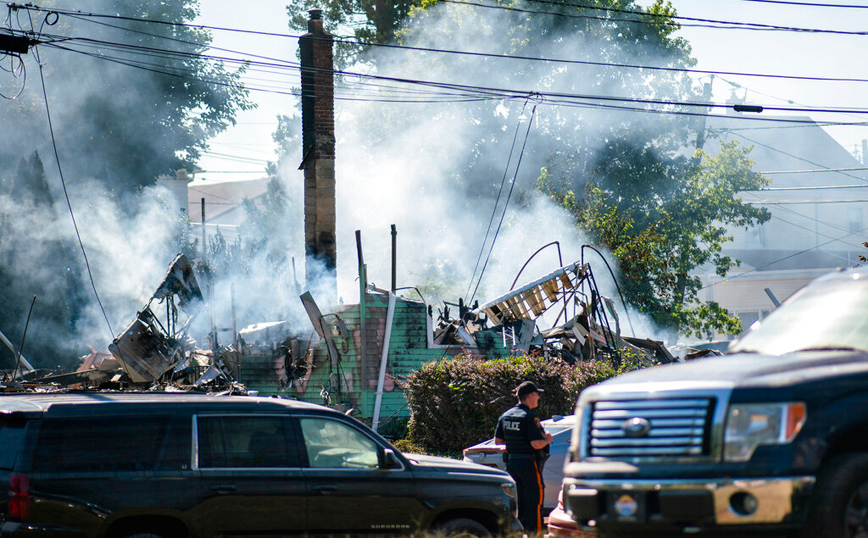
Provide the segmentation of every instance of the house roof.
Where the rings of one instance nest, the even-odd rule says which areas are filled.
[[[230,181],[217,183],[193,182],[188,185],[188,212],[191,222],[202,223],[201,199],[205,199],[205,219],[207,224],[232,225],[240,225],[245,217],[242,205],[244,199],[252,200],[260,197],[266,193],[270,178],[262,178],[254,180]]]

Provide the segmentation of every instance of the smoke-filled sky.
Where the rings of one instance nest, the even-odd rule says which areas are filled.
[[[362,145],[366,133],[355,130],[357,117],[366,113],[362,109],[388,105],[355,105],[344,101],[338,105],[337,138],[339,198],[339,256],[345,301],[354,295],[355,287],[347,284],[355,274],[355,229],[362,229],[372,279],[385,287],[389,278],[387,260],[390,223],[398,224],[400,252],[414,259],[418,248],[430,253],[442,250],[442,257],[462,268],[467,261],[476,261],[492,206],[481,207],[472,217],[451,198],[434,176],[444,163],[414,161],[414,143],[437,144],[457,158],[469,149],[458,125],[439,126],[433,121],[402,132],[374,153]],[[825,33],[714,29],[704,22],[687,20],[678,35],[689,40],[700,71],[851,78],[860,76],[846,51],[858,49],[862,37]],[[686,18],[836,30],[860,30],[868,20],[868,10],[800,7],[735,0],[718,1],[676,0],[672,5]],[[865,107],[864,83],[836,83],[717,74],[713,83],[713,102],[724,103],[733,95],[764,106]],[[272,159],[274,113],[290,114],[295,103],[291,97],[264,93],[253,96],[262,104],[258,110],[242,114],[239,126],[215,140],[214,153],[200,162],[205,171],[257,170],[255,162],[238,162],[237,158]],[[526,256],[551,239],[570,245],[583,240],[573,236],[567,221],[564,226],[539,226],[533,218],[554,218],[555,213],[544,207],[525,223],[517,223],[498,239],[498,246],[507,250],[495,257],[505,265],[487,273],[487,298],[504,288],[498,277],[509,285]],[[412,44],[453,50],[500,51],[503,47],[490,34],[477,32],[476,25],[497,25],[498,11],[466,8],[460,23],[450,18],[438,32],[426,31],[422,42]],[[228,9],[222,0],[204,0],[201,20],[206,25],[239,27],[286,34],[283,3],[277,0],[258,2],[256,7],[241,13]],[[258,46],[251,46],[250,36],[217,31],[214,45],[287,59],[295,58],[295,39],[257,37]],[[390,63],[380,62],[378,73],[391,76],[444,80],[428,71],[413,72],[415,51],[394,51]],[[536,51],[532,55],[557,58],[579,58],[588,46],[573,38]],[[827,127],[828,131],[852,152],[868,134],[864,127]],[[541,162],[523,162],[517,188],[529,189]],[[489,151],[492,167],[505,166],[510,145],[504,144]],[[525,275],[535,276],[552,266],[553,250],[537,268],[527,268]],[[542,80],[529,77],[525,86],[518,77],[512,77],[506,87],[533,87]],[[509,120],[503,123],[511,132],[520,103],[511,103]],[[859,116],[826,115],[816,120],[858,121]],[[203,173],[200,177],[212,182],[240,176]],[[464,83],[478,83],[467,70],[456,75]],[[504,62],[503,69],[521,73],[524,67]],[[696,75],[697,84],[709,81],[708,75]],[[575,250],[565,255],[565,263],[578,256]],[[393,110],[414,105],[389,105]],[[543,105],[538,115],[552,112]],[[292,162],[284,177],[292,177]],[[409,274],[401,283],[412,284]],[[463,281],[468,277],[462,273],[456,280]],[[613,94],[630,93],[618,88]],[[652,63],[647,57],[636,63]],[[506,259],[516,258],[511,267]],[[532,126],[530,140],[536,136]]]
[[[698,70],[721,72],[790,75],[807,77],[866,78],[866,72],[856,58],[864,46],[864,36],[822,32],[800,32],[718,29],[709,27],[721,25],[685,20],[678,34],[690,42]],[[672,4],[680,16],[694,19],[739,22],[789,27],[862,32],[868,25],[868,8],[850,9],[754,2],[747,0],[673,0]],[[849,107],[866,108],[865,83],[816,81],[718,75],[713,85],[715,103],[725,103],[735,89],[737,97],[747,96],[749,103],[771,106],[806,105],[813,107]],[[238,126],[215,139],[212,152],[222,154],[208,156],[199,163],[204,170],[250,171],[257,178],[262,166],[255,160],[274,159],[274,144],[269,136],[276,126],[275,113],[284,113],[293,100],[278,94],[260,93],[253,96],[260,105],[259,109],[240,114]],[[241,11],[229,0],[202,0],[200,20],[202,24],[224,27],[249,29],[280,34],[293,34],[287,29],[284,0],[261,0]],[[295,39],[260,37],[220,31],[214,33],[214,46],[279,58],[295,59]],[[826,128],[848,151],[861,150],[861,140],[868,138],[868,132],[864,126]],[[864,121],[864,116],[828,115],[821,118],[839,121]],[[221,180],[228,176],[220,174],[203,175],[210,180]],[[700,79],[707,82],[707,74]]]
[[[361,230],[370,281],[386,288],[390,280],[390,224],[398,229],[398,286],[414,286],[434,277],[447,287],[446,301],[474,295],[474,268],[487,259],[488,243],[480,260],[485,233],[494,233],[507,195],[495,206],[495,196],[504,176],[508,190],[520,154],[523,158],[508,211],[476,297],[481,303],[506,292],[527,257],[544,244],[559,240],[565,264],[579,259],[584,240],[567,215],[531,190],[557,143],[557,133],[577,133],[592,141],[602,133],[586,126],[606,124],[597,113],[579,109],[564,111],[541,102],[535,111],[524,152],[522,146],[535,103],[516,100],[489,107],[456,103],[419,105],[340,101],[336,108],[339,296],[345,303],[357,302],[355,230]],[[171,238],[177,222],[168,192],[155,187],[134,195],[112,192],[89,178],[74,178],[69,193],[99,292],[115,335],[129,322],[158,284],[175,253]],[[786,45],[769,46],[754,39],[760,32],[684,29],[682,35],[691,39],[700,69],[851,77],[847,63],[839,64],[844,37],[829,38],[825,63],[815,57],[823,36],[801,36],[796,44],[777,34],[763,35],[762,40],[785,39]],[[378,74],[428,80],[435,75],[451,82],[527,89],[581,87],[585,71],[557,66],[486,62],[485,71],[471,60],[420,60],[404,51],[384,52],[378,60]],[[289,95],[253,91],[258,110],[239,114],[239,126],[214,140],[211,154],[199,163],[208,181],[240,177],[216,172],[262,170],[262,161],[275,158],[271,138],[278,114],[293,115],[298,101]],[[479,13],[466,7],[440,5],[432,11],[412,45],[456,50],[508,50],[508,16],[498,12]],[[73,227],[64,203],[55,206],[54,216],[0,195],[3,217],[15,222],[16,240],[0,237],[4,248],[31,249],[28,267],[20,266],[24,286],[28,275],[63,270],[63,263],[48,263],[31,238],[56,226],[58,236],[75,245]],[[254,264],[246,288],[236,290],[239,325],[298,315],[292,322],[307,325],[288,275],[272,275],[265,264]],[[244,8],[224,0],[202,0],[202,24],[288,34],[284,3],[274,0],[260,0]],[[805,15],[787,22],[771,7],[736,1],[716,2],[679,0],[673,3],[681,15],[758,22],[773,16],[776,24],[841,26],[860,17],[827,19]],[[277,238],[302,269],[302,203],[299,147],[282,161],[280,177],[288,193],[290,223]],[[266,38],[214,30],[215,47],[295,61],[295,38]],[[835,94],[815,92],[816,84],[769,86],[770,95],[813,105],[861,105],[848,85]],[[530,56],[569,58],[604,50],[599,44],[557,34],[525,51]],[[103,349],[111,337],[100,309],[91,298],[79,315],[79,345]],[[74,95],[85,93],[107,99],[116,98],[95,80],[74,87],[47,89],[57,115],[76,115]],[[549,272],[558,265],[556,250],[548,249],[526,268],[519,283]],[[56,201],[62,201],[52,156],[44,145],[39,147]],[[768,103],[760,92],[767,79],[737,79],[750,89],[749,102]],[[598,263],[594,269],[605,294],[614,295],[605,267]],[[723,102],[729,95],[729,86],[715,81],[713,100]],[[696,9],[710,4],[744,8],[697,13]],[[226,326],[231,318],[228,307],[217,312],[217,326]],[[43,58],[49,66],[64,59],[54,50]],[[48,326],[36,326],[42,338],[59,333]],[[643,62],[659,60],[656,50],[643,51]],[[626,90],[595,85],[595,94]],[[228,282],[219,281],[216,292],[226,298]],[[61,160],[99,157],[61,153]],[[27,92],[40,90],[32,72]],[[646,127],[653,130],[660,117],[649,117]],[[79,250],[66,250],[65,255],[80,260]],[[287,91],[298,81],[288,80],[279,91]],[[126,66],[117,66],[114,75],[122,78]],[[193,329],[202,332],[205,315]],[[636,131],[646,128],[632,117]],[[327,294],[314,288],[315,298]],[[612,114],[612,123],[625,118]]]

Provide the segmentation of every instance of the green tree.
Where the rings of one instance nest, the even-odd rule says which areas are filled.
[[[211,39],[209,31],[188,25],[198,15],[198,0],[153,3],[143,0],[85,0],[77,3],[75,15],[60,9],[53,15],[29,5],[14,7],[18,12],[8,20],[19,29],[41,34],[45,41],[23,57],[29,77],[19,98],[0,107],[0,131],[5,134],[0,152],[0,288],[5,289],[0,327],[17,345],[32,295],[38,295],[26,347],[37,366],[69,364],[89,344],[99,345],[98,341],[81,341],[84,315],[97,309],[79,247],[70,230],[69,215],[61,191],[40,83],[41,64],[59,158],[78,216],[119,202],[125,215],[135,215],[140,202],[141,187],[154,184],[158,176],[183,167],[191,171],[212,137],[233,123],[235,112],[252,107],[237,73],[204,56]],[[90,189],[84,202],[73,194],[90,179],[96,179],[112,199],[104,199],[98,189]],[[100,265],[101,257],[113,254],[97,251],[107,243],[93,242],[90,263]],[[45,169],[36,153],[53,157]],[[113,299],[104,287],[104,299],[110,313]]]
[[[14,21],[32,20],[35,27],[56,36],[70,36],[60,46],[40,45],[24,58],[31,77],[21,97],[0,110],[9,143],[0,148],[0,174],[9,171],[19,155],[37,149],[48,155],[45,110],[38,84],[36,54],[41,60],[57,143],[65,174],[72,178],[93,176],[121,195],[139,186],[153,184],[158,176],[182,168],[193,170],[209,140],[234,122],[235,112],[253,107],[240,83],[239,72],[229,72],[223,63],[204,57],[211,40],[210,31],[188,25],[198,14],[198,0],[155,3],[142,0],[86,0],[75,5],[80,12],[118,16],[109,18],[59,13],[56,24],[41,26],[43,16],[51,23],[54,15],[32,10],[28,19],[21,15]],[[94,53],[94,44],[101,47]]]
[[[753,163],[748,156],[750,150],[733,141],[723,143],[718,154],[710,156],[700,151],[695,158],[667,162],[649,151],[639,155],[631,151],[617,154],[615,148],[601,155],[601,179],[588,185],[580,201],[570,188],[558,187],[548,171],[544,170],[538,182],[539,189],[556,200],[574,215],[579,226],[590,234],[595,241],[609,249],[620,264],[623,287],[628,301],[665,328],[706,337],[717,331],[732,334],[740,332],[739,320],[715,302],[699,304],[697,298],[702,283],[693,270],[708,265],[720,276],[725,276],[728,270],[738,265],[738,261],[722,254],[723,245],[732,239],[726,227],[750,227],[767,221],[771,216],[766,209],[744,203],[737,195],[741,191],[757,189],[767,185],[769,180],[752,169]],[[619,157],[629,161],[614,165]]]
[[[323,9],[326,31],[334,35],[344,35],[351,31],[356,43],[338,42],[335,57],[336,65],[343,67],[350,65],[360,58],[360,54],[368,50],[367,43],[387,43],[393,40],[399,28],[414,6],[421,4],[421,0],[291,0],[287,7],[290,28],[295,31],[307,32],[307,11],[314,8]]]
[[[14,177],[6,183],[9,189],[0,189],[0,267],[0,280],[3,284],[3,307],[0,311],[0,328],[17,347],[20,343],[32,298],[36,294],[24,355],[31,358],[60,356],[61,363],[65,353],[77,353],[70,344],[75,324],[83,309],[82,282],[78,277],[77,266],[61,237],[53,196],[46,180],[43,163],[38,153],[34,152],[28,157],[21,157]],[[14,368],[16,356],[6,346],[0,346],[0,368]],[[27,212],[25,219],[17,218],[16,211]]]
[[[630,0],[593,0],[580,7],[571,2],[517,2],[496,4],[495,9],[479,9],[427,0],[412,8],[395,27],[396,43],[420,48],[478,51],[500,57],[371,49],[368,59],[381,71],[407,78],[528,91],[528,100],[481,98],[469,102],[377,108],[355,117],[355,124],[364,126],[358,141],[372,152],[389,145],[397,133],[418,133],[420,123],[431,127],[407,149],[443,164],[443,175],[460,194],[455,201],[455,213],[475,213],[499,195],[506,151],[511,145],[516,123],[529,121],[534,102],[533,131],[522,154],[524,169],[546,169],[538,190],[564,205],[596,242],[615,251],[631,302],[666,328],[703,332],[720,329],[732,333],[738,321],[716,304],[694,305],[700,284],[690,271],[707,263],[722,273],[736,262],[721,255],[721,246],[727,239],[724,224],[747,226],[768,219],[767,214],[732,199],[734,193],[764,181],[751,170],[746,151],[728,145],[716,156],[689,157],[701,126],[692,107],[682,103],[703,101],[701,88],[683,71],[695,64],[688,41],[676,36],[675,11],[669,2],[657,0],[645,8]],[[321,6],[339,9],[358,14],[363,24],[374,24],[347,1],[331,0]],[[449,147],[448,137],[460,138],[464,144]],[[515,56],[549,59],[553,61],[513,60]],[[532,90],[549,94],[535,102]],[[300,14],[298,2],[289,6],[290,13]]]

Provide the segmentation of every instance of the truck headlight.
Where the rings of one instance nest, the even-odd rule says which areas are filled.
[[[806,405],[800,402],[759,404],[732,404],[729,409],[724,436],[724,461],[739,462],[749,461],[758,446],[763,445],[785,444],[791,442],[800,431],[806,419]]]

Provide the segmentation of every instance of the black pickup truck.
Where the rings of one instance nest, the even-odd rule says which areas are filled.
[[[808,537],[851,538],[868,536],[868,268],[855,268],[823,276],[802,289],[731,347],[729,356],[656,367],[623,375],[585,390],[580,396],[570,455],[565,466],[564,497],[577,524],[595,528],[602,537],[769,534]]]

